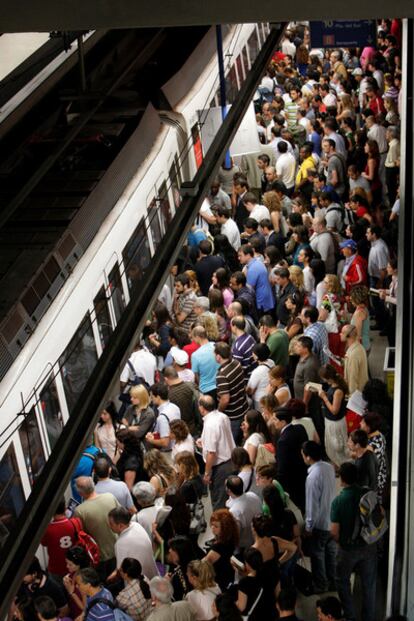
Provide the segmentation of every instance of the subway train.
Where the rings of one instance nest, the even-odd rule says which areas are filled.
[[[148,104],[137,128],[119,156],[109,168],[30,284],[24,297],[13,307],[6,320],[0,323],[0,421],[0,542],[7,534],[37,479],[91,372],[127,305],[131,294],[168,231],[169,224],[180,204],[180,185],[192,179],[204,155],[200,135],[200,111],[219,105],[219,84],[215,28],[210,28],[181,68],[162,88],[169,105],[161,109]],[[268,24],[223,25],[223,45],[228,103],[232,102],[257,55],[269,31]],[[124,170],[123,151],[134,152],[134,170]],[[124,179],[129,180],[115,203],[111,204],[112,189]]]

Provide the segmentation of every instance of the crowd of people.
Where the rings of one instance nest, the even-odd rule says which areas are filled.
[[[287,31],[263,78],[254,100],[261,151],[235,162],[223,162],[143,332],[120,377],[120,400],[108,403],[74,473],[70,506],[62,500],[41,541],[49,553],[47,571],[36,557],[27,572],[11,613],[19,620],[121,621],[123,614],[134,621],[231,621],[285,618],[294,620],[297,594],[306,578],[310,592],[319,596],[316,606],[319,621],[377,621],[376,598],[378,563],[384,549],[384,540],[367,544],[360,530],[360,500],[368,490],[374,492],[383,514],[388,506],[392,400],[383,381],[370,377],[368,359],[376,329],[394,346],[398,268],[396,259],[399,198],[401,80],[400,63],[401,23],[383,19],[378,25],[378,44],[360,49],[311,50],[308,27],[298,24]],[[353,571],[361,576],[362,613],[358,614],[350,585]],[[304,559],[310,558],[311,573],[305,570]]]

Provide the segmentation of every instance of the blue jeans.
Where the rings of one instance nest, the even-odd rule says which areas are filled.
[[[362,595],[362,609],[361,618],[365,621],[376,621],[376,591],[377,569],[377,548],[376,543],[359,548],[351,550],[338,549],[336,563],[336,579],[337,591],[344,610],[344,617],[349,621],[355,621],[356,615],[350,581],[351,573],[356,572],[360,576]]]
[[[337,545],[328,531],[317,529],[313,529],[309,544],[309,548],[311,563],[311,567],[315,589],[321,592],[325,592],[330,589],[331,585],[335,584]]]

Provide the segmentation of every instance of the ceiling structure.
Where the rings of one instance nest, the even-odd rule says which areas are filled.
[[[220,23],[246,23],[260,21],[276,22],[281,21],[333,19],[371,19],[375,17],[385,17],[384,12],[393,13],[388,17],[414,17],[414,2],[410,0],[394,0],[392,6],[379,3],[378,0],[350,0],[338,2],[331,0],[314,0],[313,2],[279,3],[274,0],[262,0],[258,3],[247,0],[210,0],[206,2],[199,2],[192,0],[159,0],[155,3],[151,0],[62,0],[29,0],[3,0],[0,22],[0,32],[36,32],[58,30],[85,30],[105,28],[123,28],[188,25],[206,25]]]

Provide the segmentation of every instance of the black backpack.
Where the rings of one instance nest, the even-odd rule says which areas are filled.
[[[138,375],[130,359],[128,359],[127,363],[132,373],[132,378],[128,382],[128,386],[133,386],[142,385],[146,388],[149,393],[150,389],[150,386],[142,376]],[[122,392],[118,397],[121,402],[127,405],[131,405],[131,401],[129,391],[128,389],[126,392]]]

